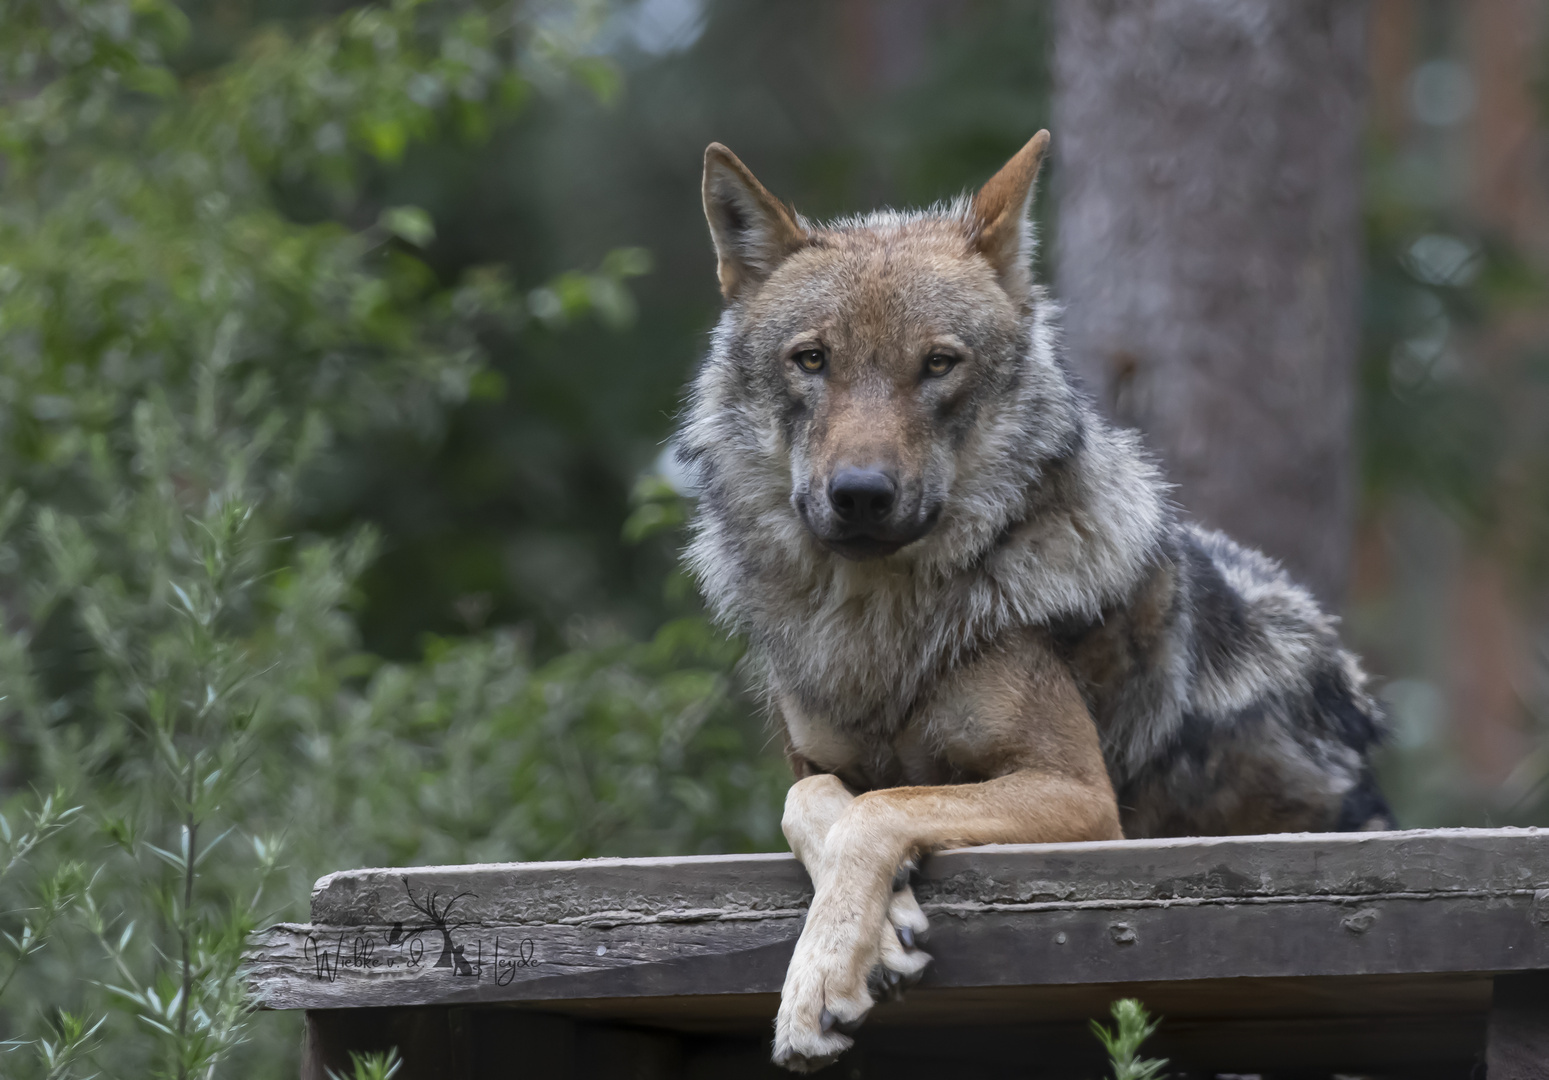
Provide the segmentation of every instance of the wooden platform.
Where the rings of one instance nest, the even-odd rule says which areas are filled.
[[[1085,1024],[1118,996],[1137,996],[1166,1020],[1150,1051],[1173,1059],[1172,1075],[1481,1077],[1487,1051],[1490,1080],[1549,1076],[1549,874],[1549,830],[1442,830],[988,847],[942,853],[927,860],[914,887],[931,920],[933,966],[904,1001],[880,1006],[857,1035],[857,1047],[826,1074],[838,1077],[1098,1077],[1103,1061]],[[267,1008],[308,1009],[308,1078],[346,1067],[349,1050],[399,1045],[409,1060],[402,1079],[506,1077],[734,1077],[779,1074],[764,1063],[777,995],[811,890],[804,872],[788,854],[346,871],[317,882],[309,925],[277,925],[258,937],[250,954],[251,983]]]

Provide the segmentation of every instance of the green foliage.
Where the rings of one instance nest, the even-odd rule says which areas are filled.
[[[360,581],[379,545],[367,527],[321,537],[296,528],[298,508],[339,442],[391,431],[435,432],[458,403],[501,395],[502,378],[487,369],[487,335],[549,334],[590,318],[618,327],[634,316],[625,281],[649,268],[643,252],[619,250],[594,273],[567,272],[522,289],[507,270],[474,267],[446,281],[423,260],[437,233],[432,215],[408,202],[360,213],[361,176],[399,162],[416,139],[481,139],[517,112],[538,80],[569,73],[611,91],[600,59],[571,59],[597,12],[583,7],[534,25],[473,5],[427,2],[351,9],[297,37],[275,28],[253,35],[226,65],[201,71],[178,66],[191,21],[169,3],[0,4],[0,155],[0,770],[58,795],[13,794],[1,819],[0,917],[8,946],[0,995],[6,1077],[293,1075],[293,1038],[256,1038],[238,960],[247,933],[269,919],[301,916],[311,878],[346,865],[762,848],[777,838],[778,771],[730,690],[738,651],[689,614],[637,642],[600,621],[567,626],[565,647],[540,663],[520,629],[426,642],[420,658],[388,663],[361,650],[355,615]],[[357,1062],[355,1076],[390,1076],[391,1061]],[[309,223],[292,211],[303,203],[335,210]]]
[[[688,511],[685,499],[664,477],[648,473],[641,476],[630,496],[631,511],[623,526],[624,539],[632,543],[638,543],[656,534],[676,530],[686,524]]]
[[[317,712],[306,720],[306,754],[328,781],[295,792],[292,805],[298,821],[332,821],[385,865],[747,848],[775,841],[783,776],[765,762],[730,702],[727,673],[736,654],[698,618],[666,624],[649,643],[586,641],[543,666],[531,667],[520,634],[506,630],[468,641],[431,641],[424,665],[379,665],[358,694],[344,696],[321,686],[293,704]]]
[[[329,1070],[330,1080],[390,1080],[400,1071],[401,1061],[395,1049],[386,1053],[364,1055],[351,1051],[352,1069],[348,1076],[342,1076],[333,1070]]]
[[[1153,1020],[1138,999],[1126,998],[1111,1003],[1111,1013],[1115,1022],[1111,1029],[1094,1020],[1090,1024],[1092,1030],[1108,1054],[1115,1080],[1166,1080],[1161,1070],[1167,1063],[1167,1059],[1151,1059],[1138,1057],[1141,1045],[1154,1033],[1160,1023],[1160,1019]]]
[[[1452,141],[1414,130],[1406,139],[1374,135],[1367,168],[1364,324],[1357,399],[1362,473],[1362,586],[1348,614],[1349,638],[1387,683],[1381,690],[1395,734],[1378,758],[1382,786],[1405,825],[1541,825],[1549,808],[1549,653],[1541,602],[1549,570],[1549,375],[1542,313],[1549,278],[1531,237],[1509,235],[1478,203],[1449,188],[1470,166]],[[1492,618],[1521,625],[1504,633],[1513,645],[1491,644],[1502,666],[1469,673],[1480,661],[1463,642],[1480,632],[1463,610],[1484,566],[1517,611],[1496,610]],[[1482,734],[1505,720],[1522,747],[1508,776],[1487,776],[1471,758],[1489,757]],[[1514,718],[1475,696],[1483,686],[1509,680],[1520,710]]]
[[[21,896],[22,906],[4,908],[4,917],[9,925],[2,933],[9,949],[4,972],[0,977],[0,999],[4,996],[26,960],[43,947],[56,920],[73,907],[83,884],[82,865],[74,862],[53,862],[50,876],[41,877],[37,848],[66,827],[79,812],[79,807],[61,808],[57,795],[43,797],[37,808],[23,809],[26,826],[19,833],[8,817],[0,813],[0,838],[4,844],[4,863],[0,867],[0,888],[6,897]],[[30,874],[32,880],[18,888],[14,878],[19,874]]]
[[[1539,554],[1549,542],[1549,488],[1542,466],[1549,448],[1541,421],[1543,356],[1535,346],[1502,349],[1488,340],[1489,328],[1510,323],[1537,306],[1547,283],[1509,246],[1435,209],[1413,205],[1379,189],[1367,203],[1366,321],[1360,387],[1362,447],[1367,497],[1374,511],[1403,494],[1423,494],[1465,527],[1475,542],[1502,545],[1528,577],[1543,573]]]

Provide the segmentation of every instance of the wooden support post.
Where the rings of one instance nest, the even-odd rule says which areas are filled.
[[[1546,1080],[1549,1076],[1549,970],[1499,975],[1494,978],[1493,997],[1488,1027],[1487,1072],[1488,1080]]]

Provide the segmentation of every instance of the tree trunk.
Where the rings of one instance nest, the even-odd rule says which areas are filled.
[[[1335,609],[1343,599],[1352,529],[1352,408],[1359,329],[1360,151],[1366,83],[1366,4],[1360,0],[1061,0],[1056,9],[1054,139],[1058,199],[1057,286],[1067,305],[1066,331],[1073,361],[1090,390],[1120,423],[1140,428],[1177,486],[1176,497],[1189,515],[1279,559]]]

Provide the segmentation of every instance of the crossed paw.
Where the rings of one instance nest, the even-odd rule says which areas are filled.
[[[928,929],[928,921],[907,884],[893,891],[885,907],[878,903],[875,924],[868,916],[873,905],[863,898],[826,895],[815,899],[786,976],[776,1023],[773,1062],[800,1073],[814,1072],[830,1064],[854,1043],[850,1036],[876,1002],[894,997],[920,977],[932,958],[919,947]]]

